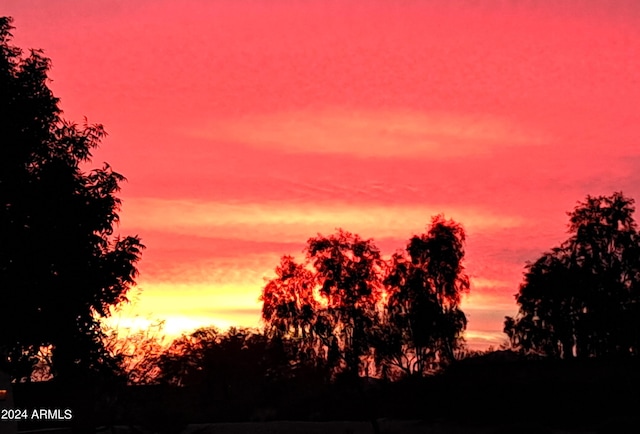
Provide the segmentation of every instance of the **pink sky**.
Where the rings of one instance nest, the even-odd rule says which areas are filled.
[[[130,180],[122,189],[121,234],[139,234],[148,247],[140,265],[140,299],[122,315],[167,319],[167,331],[174,333],[201,325],[258,325],[260,290],[283,254],[300,254],[308,237],[342,228],[374,239],[387,255],[400,248],[438,212],[463,224],[468,234],[466,265],[473,287],[463,306],[470,320],[467,337],[474,349],[502,343],[502,318],[516,312],[514,299],[525,263],[566,238],[566,212],[588,194],[610,194],[617,189],[640,200],[640,8],[635,1],[489,2],[381,1],[96,1],[5,0],[2,14],[15,17],[14,42],[24,48],[42,48],[53,61],[52,86],[68,119],[103,123],[110,134],[95,157],[95,166],[105,160]]]

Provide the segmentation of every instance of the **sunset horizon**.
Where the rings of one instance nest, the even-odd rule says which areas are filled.
[[[640,112],[636,109],[640,96],[640,7],[629,0],[610,5],[578,0],[558,4],[527,2],[452,2],[222,1],[56,2],[8,0],[1,13],[14,18],[13,42],[24,49],[41,49],[52,61],[50,85],[68,121],[103,124],[108,134],[86,169],[102,166],[103,160],[128,179],[122,184],[120,222],[116,234],[140,236],[146,248],[138,267],[140,273],[128,296],[132,301],[106,323],[135,330],[163,320],[165,334],[173,338],[201,327],[260,327],[261,292],[284,254],[301,258],[308,239],[320,234],[328,236],[340,228],[375,242],[385,258],[406,247],[411,236],[423,233],[436,214],[459,223],[466,232],[464,267],[472,285],[461,306],[469,321],[464,337],[470,350],[485,350],[507,342],[503,321],[517,312],[516,297],[527,264],[567,239],[568,212],[587,197],[621,192],[640,201]]]

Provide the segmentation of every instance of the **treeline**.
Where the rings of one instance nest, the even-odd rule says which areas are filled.
[[[367,376],[371,374],[387,378],[405,374],[422,374],[453,361],[455,351],[461,347],[466,318],[459,306],[461,294],[469,289],[469,282],[462,265],[465,235],[461,225],[438,216],[434,218],[426,233],[412,237],[404,251],[393,255],[390,260],[384,261],[373,242],[341,230],[336,234],[326,237],[320,235],[307,241],[304,263],[297,264],[291,256],[284,256],[276,270],[276,277],[264,287],[262,317],[266,325],[265,332],[270,338],[281,340],[298,364],[324,369],[332,374]]]
[[[262,291],[264,331],[260,333],[234,329],[223,335],[214,329],[203,329],[175,341],[169,350],[158,358],[158,378],[176,384],[196,383],[207,375],[218,375],[222,378],[233,378],[233,370],[244,367],[237,375],[259,371],[261,376],[271,377],[316,375],[330,381],[339,378],[375,377],[394,380],[402,376],[427,374],[451,363],[462,348],[466,317],[459,307],[461,294],[469,289],[469,282],[462,265],[465,235],[460,225],[438,216],[433,219],[426,233],[412,237],[405,250],[384,261],[374,242],[341,230],[330,236],[319,235],[307,241],[304,262],[298,263],[290,256],[284,256],[276,269],[276,277],[268,282]],[[244,366],[243,357],[251,358],[251,366]]]
[[[175,341],[167,351],[154,359],[155,380],[184,385],[245,376],[257,378],[314,378],[326,382],[368,377],[390,380],[433,374],[465,355],[463,335],[467,320],[459,305],[461,294],[469,290],[469,280],[463,269],[465,233],[459,224],[437,215],[423,234],[413,236],[403,250],[384,260],[373,242],[341,230],[330,236],[319,235],[308,240],[303,261],[298,264],[292,256],[284,256],[262,291],[264,330],[232,329],[225,334],[213,329],[203,329]],[[519,311],[516,317],[506,317],[505,329],[512,351],[551,358],[631,357],[637,355],[640,342],[640,241],[633,215],[633,199],[616,192],[610,196],[588,197],[569,213],[569,239],[527,265],[524,280],[516,297]]]

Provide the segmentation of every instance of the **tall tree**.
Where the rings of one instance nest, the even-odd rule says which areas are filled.
[[[353,376],[367,375],[372,367],[382,370],[383,375],[391,376],[393,368],[408,373],[425,373],[436,364],[452,361],[455,351],[462,343],[462,333],[466,326],[466,317],[459,307],[460,295],[470,287],[462,265],[465,235],[461,226],[439,216],[434,218],[428,232],[411,239],[404,254],[394,254],[388,263],[382,260],[379,251],[372,241],[341,230],[328,237],[320,235],[307,241],[305,264],[296,264],[290,256],[284,256],[276,270],[276,278],[268,282],[263,291],[263,317],[268,335],[281,339],[292,348],[297,360],[302,356],[337,373]]]
[[[407,245],[406,254],[393,254],[385,284],[388,289],[387,322],[385,333],[392,347],[386,349],[385,358],[394,365],[407,373],[424,373],[439,364],[447,363],[453,360],[455,350],[462,345],[462,333],[466,327],[466,317],[459,307],[461,294],[469,290],[469,280],[464,271],[463,265],[465,233],[462,227],[451,220],[447,221],[441,216],[435,216],[432,221],[427,233],[412,238]]]
[[[316,325],[318,320],[318,313],[321,308],[320,303],[314,295],[314,280],[312,272],[303,265],[296,263],[292,256],[284,256],[276,270],[276,277],[267,283],[261,296],[263,302],[262,317],[266,326],[265,334],[271,338],[281,341],[289,351],[292,361],[297,362],[296,368],[313,366],[318,367],[323,364],[322,348],[317,341]]]
[[[551,356],[567,358],[596,356],[616,354],[621,355],[638,354],[640,340],[640,241],[633,215],[635,209],[633,199],[626,197],[620,191],[608,196],[589,196],[572,211],[568,213],[570,238],[534,262],[527,264],[525,278],[516,299],[520,308],[516,318],[506,317],[505,329],[514,347],[524,350],[540,352]]]
[[[318,367],[326,367],[336,373],[340,372],[357,376],[363,367],[363,358],[370,353],[371,343],[369,339],[376,315],[376,304],[380,297],[382,265],[379,252],[371,240],[363,240],[359,236],[341,230],[327,237],[320,235],[307,241],[305,264],[296,264],[290,256],[284,256],[276,270],[277,277],[266,284],[263,293],[263,319],[267,326],[267,333],[285,340],[292,349],[297,360],[310,362]]]
[[[326,237],[320,235],[308,241],[307,258],[316,271],[315,281],[320,290],[320,295],[326,303],[326,308],[321,310],[315,329],[329,350],[329,364],[344,365],[344,372],[349,375],[359,376],[363,362],[362,358],[371,354],[372,346],[370,337],[377,317],[376,306],[381,294],[382,261],[378,250],[371,240],[363,240],[358,236],[339,229],[337,234]]]
[[[114,226],[118,221],[120,201],[116,195],[124,178],[106,165],[89,173],[82,172],[80,165],[90,162],[92,150],[97,147],[106,134],[101,125],[76,125],[62,120],[58,100],[48,87],[50,62],[41,51],[33,50],[24,58],[20,49],[11,45],[11,18],[0,18],[0,174],[0,289],[2,296],[0,307],[0,362],[17,377],[29,378],[36,354],[41,347],[52,346],[53,373],[60,377],[77,375],[78,369],[93,370],[109,365],[110,358],[101,343],[102,334],[99,319],[110,314],[110,307],[124,301],[137,273],[135,265],[143,247],[137,237],[113,237]]]

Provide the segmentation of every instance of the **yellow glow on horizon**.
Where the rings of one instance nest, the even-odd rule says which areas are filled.
[[[517,307],[514,302],[501,296],[476,291],[475,293],[472,289],[469,293],[463,296],[461,303],[461,307],[465,312],[480,311],[515,311]]]
[[[154,327],[158,321],[163,321],[160,334],[171,340],[202,327],[214,326],[223,331],[232,326],[239,327],[261,327],[260,317],[261,303],[258,298],[265,281],[241,285],[218,286],[214,285],[178,284],[163,282],[146,282],[146,289],[139,298],[144,302],[126,306],[119,314],[105,320],[107,324],[123,329],[129,329],[133,332]],[[504,314],[516,313],[513,303],[507,303],[498,297],[477,292],[472,292],[463,296],[461,306],[467,315],[473,317],[476,312],[495,312],[501,319]],[[474,349],[480,349],[484,344],[497,346],[505,340],[504,334],[499,331],[486,332],[474,329],[465,331],[466,339],[475,342]]]
[[[245,321],[240,322],[230,316],[225,316],[169,315],[163,316],[161,315],[154,319],[144,319],[137,315],[133,316],[121,316],[117,318],[109,318],[103,319],[103,323],[110,329],[115,331],[119,337],[124,337],[135,334],[139,332],[148,332],[149,336],[163,342],[166,346],[174,340],[184,334],[189,334],[200,328],[215,327],[222,331],[224,331],[233,326],[240,327],[255,327],[259,326],[259,321],[254,321],[255,324],[249,324]]]
[[[223,333],[231,327],[247,327],[260,330],[261,326],[258,314],[253,322],[240,321],[232,315],[212,316],[202,316],[192,315],[186,316],[173,315],[161,318],[164,323],[159,327],[154,326],[158,321],[142,320],[138,317],[130,317],[124,316],[115,320],[111,319],[103,320],[106,324],[115,328],[122,332],[127,329],[134,333],[140,331],[150,330],[152,336],[160,340],[167,346],[174,340],[184,334],[189,334],[200,328],[215,327]],[[499,331],[473,330],[465,330],[464,336],[470,349],[485,349],[490,345],[496,347],[506,342],[506,335]]]
[[[171,312],[176,312],[176,307],[184,301],[188,301],[202,308],[233,308],[238,306],[257,305],[261,287],[257,288],[251,284],[232,282],[226,284],[194,283],[152,282],[145,282],[145,289],[140,298],[145,298],[145,307],[150,311],[155,311],[155,307],[160,309],[156,313],[162,313],[162,306],[172,305]]]
[[[464,333],[464,337],[467,342],[468,347],[473,350],[485,350],[489,346],[496,348],[502,344],[507,342],[507,336],[503,333],[499,331],[470,330],[469,330]]]

